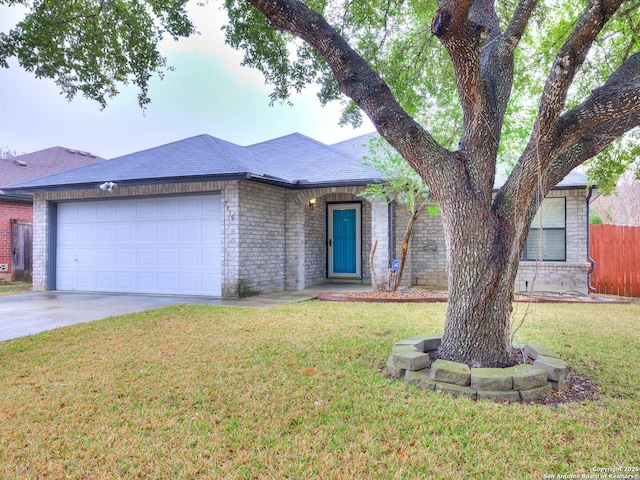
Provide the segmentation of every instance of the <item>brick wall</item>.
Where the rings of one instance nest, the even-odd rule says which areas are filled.
[[[447,287],[446,258],[446,249],[444,231],[440,215],[432,217],[424,210],[416,222],[412,236],[407,264],[403,278],[402,285],[416,285],[443,288]],[[394,258],[399,258],[403,238],[410,216],[408,210],[402,205],[394,205]]]
[[[32,222],[33,218],[33,209],[31,201],[21,201],[5,199],[0,199],[0,265],[7,265],[6,271],[4,268],[0,269],[0,279],[7,280],[11,279],[11,260],[12,256],[11,233],[11,219],[28,222]]]
[[[238,257],[239,273],[238,284],[238,295],[242,297],[262,293],[285,290],[285,193],[284,189],[254,182],[242,181],[239,190]]]
[[[286,214],[286,290],[296,290],[327,281],[327,203],[360,202],[362,207],[362,267],[363,282],[370,282],[369,255],[372,239],[372,205],[358,195],[364,187],[351,186],[289,191],[285,192]],[[315,198],[317,203],[312,210],[308,205],[308,201]],[[387,236],[385,228],[384,241]],[[385,248],[382,254],[387,255]]]
[[[368,256],[371,245],[371,205],[356,195],[363,187],[351,187],[288,191],[280,188],[248,181],[236,181],[130,187],[122,187],[109,193],[96,189],[36,194],[34,204],[34,290],[45,290],[48,284],[49,215],[48,202],[57,201],[159,195],[169,195],[221,191],[221,210],[223,255],[222,262],[222,296],[228,298],[287,289],[297,290],[326,280],[326,202],[362,201],[362,268],[365,281],[370,281]],[[310,198],[318,198],[318,203],[312,211],[307,204]]]
[[[551,191],[548,197],[557,198],[566,197],[566,262],[521,262],[516,281],[516,290],[531,290],[532,284],[536,290],[564,291],[575,290],[587,294],[587,272],[589,265],[586,261],[587,253],[587,222],[586,191],[582,189]],[[444,233],[440,216],[431,217],[424,211],[416,224],[410,246],[410,252],[403,283],[407,285],[421,285],[433,287],[447,287],[446,247]],[[410,215],[403,206],[394,206],[394,259],[399,255],[403,235]]]
[[[36,194],[34,199],[33,274],[34,290],[44,290],[47,284],[48,248],[49,233],[47,201],[190,193],[221,191],[223,232],[222,286],[224,297],[230,298],[262,292],[300,289],[326,281],[326,202],[360,201],[362,206],[362,266],[363,282],[370,282],[369,254],[374,237],[379,241],[375,259],[378,281],[385,281],[388,264],[388,241],[387,206],[385,202],[370,203],[357,195],[363,187],[341,187],[292,191],[253,182],[237,182],[209,182],[120,188],[110,194],[97,189],[77,191]],[[586,249],[586,192],[582,190],[553,191],[550,196],[567,197],[567,262],[521,262],[516,288],[522,289],[534,280],[539,290],[553,288],[586,291],[587,276]],[[440,217],[431,217],[424,212],[416,225],[410,249],[409,263],[405,271],[405,284],[446,287],[446,263],[444,235]],[[400,244],[408,218],[405,207],[395,207],[394,212],[394,258],[400,253]],[[312,198],[318,199],[314,209],[309,208],[308,201]]]
[[[566,197],[566,262],[537,262],[533,261],[521,262],[516,279],[516,290],[529,291],[533,289],[539,291],[577,291],[584,294],[588,293],[588,273],[589,265],[587,261],[587,232],[588,224],[586,198],[587,191],[582,189],[552,191],[547,197]]]

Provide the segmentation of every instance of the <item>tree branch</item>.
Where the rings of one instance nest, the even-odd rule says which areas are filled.
[[[506,215],[513,211],[518,198],[530,195],[543,197],[559,182],[575,168],[601,152],[617,139],[634,128],[640,126],[640,53],[632,56],[612,75],[603,86],[593,91],[592,95],[580,105],[565,113],[561,118],[566,127],[556,148],[552,149],[548,162],[542,162],[537,157],[521,158],[507,181],[495,199],[494,208]]]
[[[617,117],[624,116],[640,109],[640,53],[636,53],[628,58],[607,80],[602,86],[593,90],[591,94],[584,102],[563,114],[560,118],[558,124],[558,141],[550,155],[554,157],[553,151],[561,151],[588,132],[597,128],[604,123],[608,123],[614,114]]]
[[[484,27],[469,20],[469,13],[473,4],[471,0],[456,2],[445,2],[438,9],[432,21],[432,33],[438,37],[450,56],[452,62],[463,114],[463,138],[461,142],[461,147],[469,143],[465,136],[477,130],[483,107],[483,93],[481,69],[481,47],[488,36],[490,28],[486,26]]]
[[[513,62],[505,67],[497,52],[501,33],[493,0],[474,0],[476,1],[446,2],[441,4],[432,22],[432,33],[438,37],[450,56],[452,63],[463,116],[462,133],[459,145],[459,155],[455,156],[463,163],[464,177],[459,179],[468,184],[473,191],[489,200],[491,195],[495,174],[495,163],[501,132],[502,122],[512,85]]]
[[[583,63],[590,48],[595,39],[610,18],[620,7],[624,0],[590,0],[575,28],[558,52],[542,92],[538,114],[534,126],[530,142],[525,151],[538,151],[542,156],[546,155],[545,146],[553,139],[551,133],[555,128],[560,114],[565,107],[567,92],[572,83],[577,71]]]
[[[620,77],[638,69],[634,65],[636,60],[628,59],[607,81],[600,89],[594,90],[593,94],[579,106],[560,116],[566,102],[567,93],[579,68],[582,64],[593,42],[606,23],[625,0],[590,0],[575,28],[564,44],[559,50],[544,87],[537,116],[529,142],[519,160],[501,191],[495,198],[494,207],[500,209],[506,216],[518,198],[530,198],[536,191],[546,194],[554,185],[546,175],[550,165],[567,149],[581,138],[588,130],[597,128],[615,116],[633,111],[640,106],[640,98],[637,80],[632,85],[625,87]],[[614,109],[614,102],[618,102],[617,108],[626,102],[626,111],[620,112]],[[617,99],[606,89],[613,89],[624,98]],[[585,117],[578,121],[581,114]]]
[[[401,107],[382,78],[368,65],[328,23],[324,18],[298,0],[249,0],[247,1],[263,14],[274,28],[294,34],[316,49],[331,69],[342,92],[356,103],[369,117],[382,137],[386,139],[411,165],[425,180],[430,187],[435,187],[442,182],[442,178],[435,178],[446,174],[446,169],[438,168],[438,164],[447,161],[452,154],[443,147]]]
[[[555,185],[559,182],[575,168],[603,151],[612,143],[626,133],[639,126],[640,126],[640,109],[637,109],[631,113],[619,116],[591,130],[586,132],[574,143],[563,151],[551,164],[548,170],[548,174],[549,184]]]
[[[505,54],[509,55],[512,59],[516,48],[520,41],[529,22],[532,13],[538,3],[538,0],[520,0],[512,16],[508,26],[504,33],[502,42]]]

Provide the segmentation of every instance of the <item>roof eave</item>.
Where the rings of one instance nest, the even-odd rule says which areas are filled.
[[[27,203],[33,203],[33,197],[30,195],[15,195],[0,193],[0,199],[4,200],[19,201]]]
[[[233,174],[174,177],[155,178],[124,180],[116,180],[115,182],[120,188],[134,186],[157,185],[184,183],[192,183],[210,181],[228,181],[241,180],[250,178],[250,174],[245,172],[240,172]],[[3,189],[9,191],[13,194],[29,194],[49,192],[70,191],[90,189],[96,189],[105,181],[111,181],[107,179],[102,181],[55,185],[47,185],[28,187],[22,187],[18,186]]]

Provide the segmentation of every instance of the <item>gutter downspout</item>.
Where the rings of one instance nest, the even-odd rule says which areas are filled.
[[[595,288],[591,284],[591,276],[596,266],[594,259],[590,255],[590,203],[594,188],[594,187],[590,185],[586,199],[587,225],[586,240],[587,238],[587,260],[590,264],[590,267],[587,273],[587,277],[588,293],[595,293]]]

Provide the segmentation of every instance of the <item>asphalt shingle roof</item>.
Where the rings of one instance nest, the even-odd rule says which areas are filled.
[[[300,134],[297,133],[248,146],[241,146],[207,135],[193,137],[42,178],[16,179],[12,188],[17,193],[97,186],[107,180],[125,184],[159,183],[211,179],[252,178],[277,184],[290,188],[319,186],[364,184],[383,179],[382,174],[371,167],[363,164],[362,160],[369,152],[368,143],[375,133],[365,135],[331,145],[327,145]],[[558,186],[573,187],[586,185],[586,176],[573,172]]]
[[[15,184],[27,182],[61,172],[104,161],[104,159],[90,153],[57,146],[35,152],[6,159],[0,159],[0,194],[2,194],[2,188]]]
[[[268,164],[278,172],[282,172],[291,183],[308,184],[337,184],[347,182],[359,182],[383,178],[381,173],[370,167],[363,165],[361,157],[347,155],[340,150],[312,139],[297,133],[246,147],[266,164]]]

